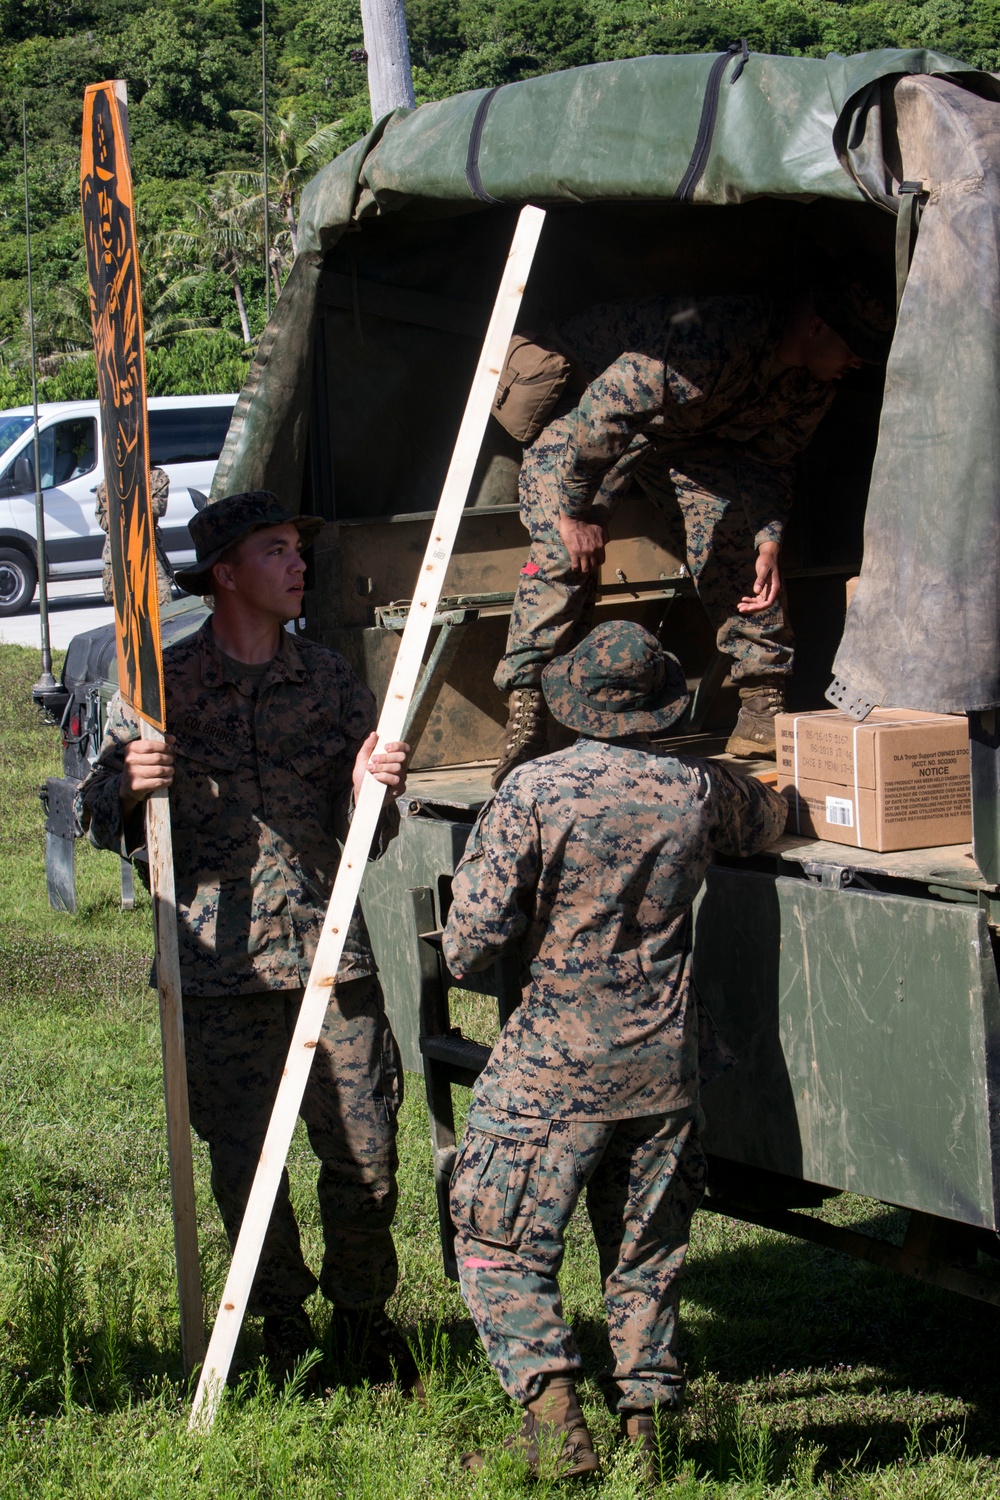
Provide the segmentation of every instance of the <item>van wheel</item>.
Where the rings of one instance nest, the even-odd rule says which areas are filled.
[[[24,612],[33,600],[37,581],[37,571],[33,561],[26,553],[14,548],[0,548],[0,616],[11,616]]]

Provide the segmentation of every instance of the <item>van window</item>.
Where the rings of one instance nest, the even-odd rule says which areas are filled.
[[[150,463],[155,466],[188,462],[218,461],[232,416],[233,407],[228,406],[148,411]]]
[[[0,417],[0,457],[32,424],[32,417],[25,415],[15,415],[7,417]]]
[[[96,467],[97,424],[94,418],[80,418],[56,423],[41,432],[38,445],[41,470],[41,486],[43,490],[61,486],[93,471]],[[0,482],[0,493],[7,495],[31,494],[35,487],[33,445],[13,461]]]
[[[96,466],[96,422],[92,417],[57,422],[40,434],[39,457],[41,469],[41,485],[43,489],[61,486],[94,470]]]

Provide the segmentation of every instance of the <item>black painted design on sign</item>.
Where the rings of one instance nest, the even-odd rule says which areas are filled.
[[[119,684],[123,696],[144,718],[161,730],[165,728],[154,529],[150,489],[142,311],[125,115],[113,81],[87,87],[85,94],[81,172],[81,193],[102,426],[118,648]]]

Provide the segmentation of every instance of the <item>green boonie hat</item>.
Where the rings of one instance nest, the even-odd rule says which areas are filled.
[[[597,739],[613,739],[667,728],[680,718],[690,702],[681,665],[646,629],[630,621],[611,621],[597,626],[571,653],[548,664],[542,674],[542,690],[551,713],[562,724]]]
[[[195,594],[212,593],[213,585],[210,570],[226,551],[252,532],[291,523],[297,527],[304,547],[311,543],[326,523],[318,517],[289,515],[274,493],[266,490],[252,490],[231,495],[209,504],[191,518],[189,528],[196,550],[197,566],[176,571],[176,582],[188,592]]]
[[[885,363],[889,353],[895,324],[895,292],[880,267],[870,257],[859,252],[853,252],[835,261],[821,253],[815,257],[812,278],[813,303],[816,314],[845,341],[853,354],[867,363]]]

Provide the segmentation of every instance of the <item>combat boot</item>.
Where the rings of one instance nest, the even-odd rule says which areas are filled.
[[[400,1390],[420,1400],[424,1398],[424,1390],[416,1363],[406,1339],[383,1309],[355,1310],[335,1308],[331,1318],[330,1341],[334,1355],[340,1362],[354,1365],[361,1377],[374,1385],[395,1383]]]
[[[548,1381],[541,1394],[526,1404],[519,1434],[504,1440],[503,1451],[517,1454],[523,1459],[532,1475],[538,1478],[546,1458],[554,1461],[558,1479],[583,1477],[600,1471],[600,1462],[579,1403],[574,1382],[568,1377],[553,1377]],[[466,1471],[481,1470],[485,1464],[485,1452],[479,1450],[463,1455],[460,1466]]]
[[[764,758],[776,758],[774,717],[785,710],[784,686],[782,678],[769,676],[745,680],[739,687],[741,706],[736,724],[726,746],[726,753],[736,756]]]
[[[317,1346],[309,1318],[304,1308],[300,1306],[290,1313],[265,1315],[262,1332],[266,1366],[272,1383],[279,1387],[285,1384],[299,1360]],[[313,1372],[310,1372],[309,1384],[314,1383]]]
[[[624,1412],[619,1415],[619,1428],[622,1439],[635,1447],[644,1479],[649,1486],[659,1485],[661,1478],[661,1447],[669,1429],[670,1420],[677,1416],[677,1408],[661,1406],[650,1410]]]
[[[508,774],[517,766],[545,754],[548,748],[546,714],[542,688],[531,686],[513,689],[509,699],[509,716],[505,729],[501,759],[491,779],[493,788],[497,789]]]

